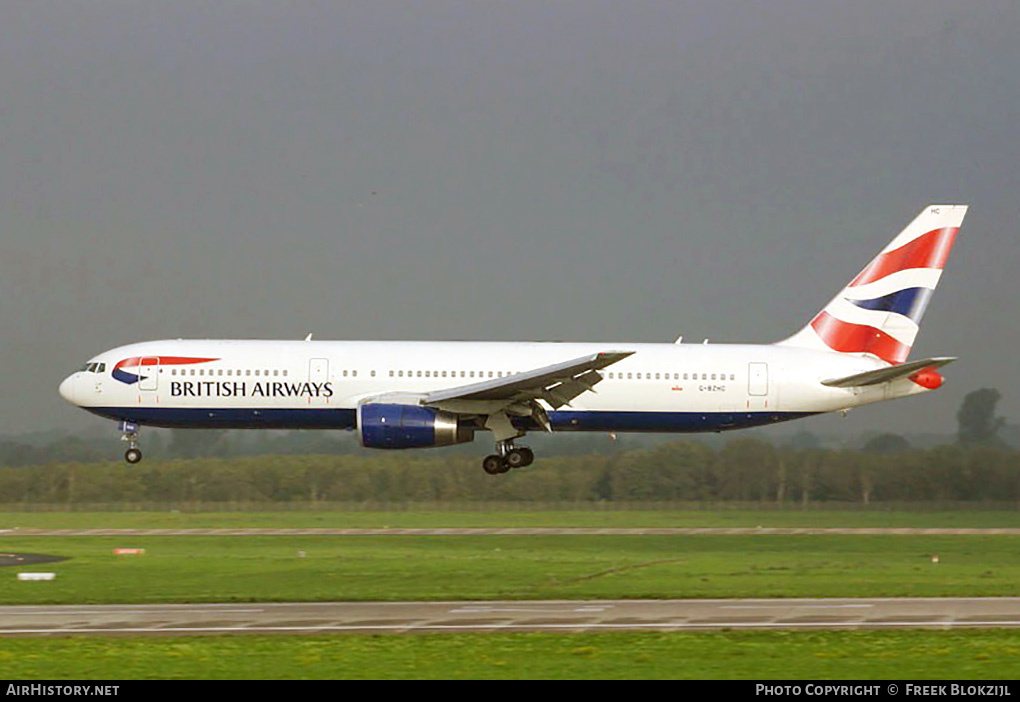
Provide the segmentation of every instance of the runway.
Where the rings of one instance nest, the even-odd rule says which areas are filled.
[[[362,633],[369,634],[544,632],[755,630],[884,629],[1020,627],[1020,598],[880,598],[876,599],[796,599],[415,602],[370,603],[285,603],[245,604],[0,606],[0,636],[81,635],[161,635]]]

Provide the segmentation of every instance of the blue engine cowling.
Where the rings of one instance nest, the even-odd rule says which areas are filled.
[[[472,441],[474,437],[473,427],[463,425],[456,414],[414,405],[367,403],[359,406],[357,410],[357,425],[359,440],[362,445],[369,448],[394,449],[419,448],[450,445]]]

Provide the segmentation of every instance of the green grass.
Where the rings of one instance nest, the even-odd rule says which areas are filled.
[[[4,537],[0,543],[2,550],[70,556],[68,561],[32,567],[5,568],[0,574],[0,604],[256,601],[533,599],[778,597],[1015,596],[1020,578],[1020,536],[931,536],[781,535],[497,536],[348,536]],[[13,575],[18,570],[54,571],[58,577],[52,582],[20,582]],[[114,547],[145,548],[145,556],[114,556]]]
[[[369,636],[240,636],[236,637],[0,639],[0,668],[8,680],[257,679],[717,679],[925,680],[942,679],[1016,680],[1020,675],[1020,642],[1014,632],[1003,630],[964,631],[742,632],[687,633],[541,634]]]
[[[344,508],[251,512],[194,512],[173,510],[145,512],[36,512],[0,511],[0,529],[23,528],[230,528],[257,527],[277,528],[482,527],[823,527],[1020,528],[1020,510],[1006,511],[889,511],[879,507],[867,510],[787,510],[710,509],[654,510],[632,509],[622,505],[612,509],[568,510],[502,509],[493,505],[478,505],[475,511],[446,511],[411,505],[398,506],[392,511],[352,511]]]
[[[644,536],[248,537],[26,537],[0,534],[0,550],[66,555],[72,560],[40,566],[0,569],[0,600],[2,604],[350,600],[863,596],[1016,596],[1020,579],[1020,536],[708,536]],[[947,631],[754,632],[332,636],[110,637],[0,638],[0,668],[8,680],[55,679],[109,680],[158,679],[434,678],[665,679],[1015,679],[1020,676],[1020,642],[1014,630],[955,630]],[[137,513],[0,513],[0,528],[79,528],[562,526],[617,527],[700,526],[1020,527],[1017,512],[573,511],[397,512]],[[20,570],[56,571],[53,582],[19,582],[13,575]],[[145,547],[145,556],[115,557],[115,547]]]

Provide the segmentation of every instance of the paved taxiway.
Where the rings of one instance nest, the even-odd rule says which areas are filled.
[[[885,598],[877,599],[816,599],[539,601],[213,604],[183,605],[128,605],[0,606],[0,635],[12,636],[68,634],[116,635],[121,634],[178,635],[199,634],[489,632],[555,631],[560,632],[632,630],[681,631],[723,629],[884,629],[986,627],[1020,627],[1020,598]]]

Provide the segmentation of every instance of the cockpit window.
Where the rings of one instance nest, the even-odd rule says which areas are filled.
[[[105,372],[105,363],[90,362],[85,364],[80,368],[79,367],[78,372],[84,372],[101,373]]]

